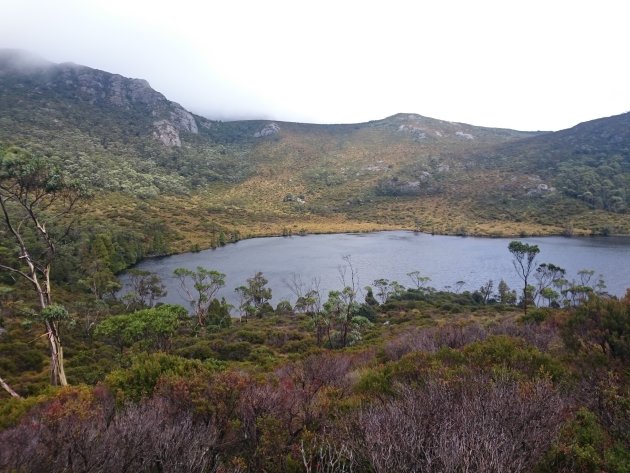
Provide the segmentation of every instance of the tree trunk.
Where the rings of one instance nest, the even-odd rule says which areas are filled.
[[[0,269],[6,270],[27,280],[37,293],[40,310],[43,311],[52,304],[50,270],[56,254],[56,238],[47,231],[44,215],[51,209],[60,210],[53,216],[54,212],[48,215],[52,219],[58,220],[68,215],[82,194],[70,183],[64,183],[61,175],[48,160],[38,159],[23,150],[15,150],[15,161],[22,164],[14,169],[3,162],[0,174],[0,210],[8,232],[13,238],[19,254],[18,258],[11,264],[0,264]],[[63,365],[63,352],[57,321],[53,319],[46,319],[46,314],[42,313],[50,346],[51,358],[51,384],[65,386],[67,382]],[[37,252],[35,257],[29,252],[30,239],[25,239],[31,230],[44,246],[44,252]],[[60,233],[60,242],[73,225],[71,220],[64,233]]]
[[[64,368],[63,351],[57,322],[46,320],[45,324],[51,352],[50,380],[52,386],[68,386]],[[50,277],[50,268],[49,266],[44,269],[44,274],[45,286],[42,287],[37,277],[37,275],[33,270],[33,283],[40,297],[40,307],[43,310],[52,304]]]
[[[16,398],[21,399],[21,396],[14,391],[0,376],[0,386],[6,390],[11,396]]]
[[[63,350],[57,328],[56,323],[47,321],[46,323],[47,333],[51,350],[51,370],[50,374],[51,384],[55,386],[68,386],[64,368],[63,355]]]
[[[321,347],[322,343],[323,333],[323,328],[320,323],[316,321],[316,343],[318,347]]]
[[[523,302],[524,315],[527,316],[527,307],[528,291],[527,292],[528,285],[528,281],[526,276],[524,279]]]

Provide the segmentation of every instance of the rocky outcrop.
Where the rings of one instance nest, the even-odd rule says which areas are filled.
[[[146,80],[126,78],[120,75],[70,63],[58,64],[50,63],[23,52],[12,50],[0,50],[0,76],[9,75],[15,77],[26,76],[31,89],[26,93],[36,98],[41,97],[59,98],[80,105],[88,104],[101,110],[113,107],[122,109],[127,116],[126,120],[132,120],[138,123],[146,122],[144,130],[153,128],[152,136],[166,146],[181,146],[180,132],[198,134],[198,125],[194,116],[178,104],[170,101],[163,95],[152,88]]]
[[[198,134],[198,126],[194,117],[192,114],[176,104],[173,104],[177,106],[170,112],[171,118],[173,124],[178,130],[183,131],[190,132],[188,133]]]
[[[139,105],[148,108],[152,116],[160,119],[153,122],[155,129],[153,136],[166,146],[181,146],[180,132],[198,134],[198,127],[194,116],[178,104],[167,100],[163,95],[151,88],[149,83],[145,80],[139,79],[128,79],[118,75],[112,75],[105,73],[105,77],[100,77],[90,69],[85,69],[87,73],[77,74],[82,93],[91,97],[93,101],[105,99],[113,105],[129,109]]]
[[[455,134],[456,136],[470,140],[473,140],[474,138],[475,137],[471,134],[460,131],[457,131]]]
[[[279,125],[275,123],[270,123],[266,125],[260,130],[258,131],[254,134],[254,138],[258,138],[270,136],[279,133],[280,129]]]
[[[527,195],[531,197],[532,196],[540,196],[554,193],[556,190],[556,188],[547,184],[543,183],[541,183],[530,189],[527,191]]]
[[[415,126],[411,125],[407,125],[403,124],[405,125],[400,125],[398,129],[399,132],[407,133],[414,136],[414,138],[418,139],[422,139],[426,138],[426,130],[422,128]]]
[[[172,146],[181,147],[181,141],[178,130],[173,126],[173,124],[166,120],[162,120],[154,122],[155,129],[157,130],[153,132],[153,136],[163,144],[166,146]]]
[[[198,134],[198,126],[192,114],[191,114],[182,108],[170,112],[170,120],[165,119],[154,122],[153,124],[156,129],[152,135],[166,146],[172,146],[181,147],[181,140],[179,132],[183,131],[195,134]]]

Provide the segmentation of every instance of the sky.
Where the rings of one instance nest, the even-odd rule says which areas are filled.
[[[319,123],[355,123],[379,119],[401,112],[476,125],[527,130],[559,130],[584,121],[630,111],[630,3],[626,0],[415,0],[360,1],[206,0],[0,0],[0,48],[24,49],[53,62],[72,62],[130,77],[147,79],[153,88],[193,112],[214,119],[266,119]]]

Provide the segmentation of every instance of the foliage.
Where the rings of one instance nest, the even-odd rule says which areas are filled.
[[[547,354],[518,339],[502,336],[493,336],[481,342],[475,342],[467,346],[463,350],[467,363],[473,366],[478,366],[487,369],[506,368],[511,371],[521,373],[533,378],[550,376],[555,382],[567,378],[569,374],[559,361]]]
[[[397,398],[369,406],[359,413],[355,427],[358,437],[350,441],[365,458],[376,472],[405,471],[506,471],[521,472],[530,471],[544,453],[559,426],[563,401],[550,384],[544,381],[520,384],[505,380],[493,381],[483,377],[474,377],[447,384],[430,376],[424,386],[417,388],[400,386]]]
[[[170,339],[174,354],[147,352],[154,347],[135,341],[133,356],[120,358],[121,367],[108,372],[104,384],[54,401],[44,396],[30,412],[13,405],[7,412],[7,426],[0,434],[0,461],[30,464],[45,457],[53,465],[68,465],[68,450],[84,452],[81,462],[111,464],[101,453],[116,447],[120,457],[131,458],[115,437],[124,434],[171,443],[160,453],[140,443],[132,443],[150,459],[161,458],[165,465],[172,460],[171,446],[178,445],[178,458],[193,458],[202,446],[212,449],[214,461],[256,471],[263,469],[291,471],[320,460],[366,471],[393,471],[406,462],[419,466],[424,460],[457,470],[462,464],[475,465],[485,471],[532,471],[535,465],[560,464],[559,453],[576,456],[573,440],[565,433],[567,412],[576,411],[585,403],[597,405],[597,423],[604,440],[595,446],[597,465],[622,472],[627,450],[623,446],[627,413],[627,383],[620,368],[592,386],[582,387],[582,381],[597,376],[597,369],[584,366],[558,343],[557,327],[569,323],[573,308],[548,309],[550,314],[534,325],[513,322],[513,311],[494,311],[489,325],[473,312],[454,321],[450,311],[439,308],[444,300],[460,301],[462,312],[485,306],[469,293],[441,293],[424,288],[406,291],[375,310],[378,323],[362,329],[365,336],[350,348],[334,350],[318,349],[309,314],[248,319],[201,334],[179,329]],[[410,296],[431,309],[438,325],[425,327],[426,318],[399,307],[395,311],[407,311],[407,319],[399,328],[379,323],[400,316],[390,307]],[[28,433],[40,453],[35,457],[13,447]],[[327,300],[322,314],[327,321],[335,306],[345,303],[340,290]],[[343,319],[329,326],[340,341]],[[183,428],[205,436],[194,441],[184,435]],[[186,445],[175,442],[172,432],[187,439]],[[143,310],[150,313],[168,305]],[[300,348],[293,351],[291,343],[300,343]],[[422,448],[423,456],[412,453]],[[100,444],[89,443],[99,437]],[[163,421],[154,423],[157,414]]]
[[[215,361],[210,359],[203,362],[196,360],[189,360],[173,355],[162,353],[149,354],[141,353],[132,357],[128,367],[112,371],[105,379],[105,383],[115,395],[118,402],[137,401],[151,395],[161,378],[167,376],[176,376],[189,377],[202,374],[207,376],[221,366]]]
[[[621,473],[627,471],[630,466],[630,452],[621,444],[610,445],[610,439],[599,423],[595,415],[586,408],[581,408],[576,414],[574,418],[564,426],[558,439],[537,468],[537,472],[560,472],[593,473],[604,471],[615,473]]]
[[[233,307],[223,298],[220,300],[214,298],[208,307],[207,316],[207,323],[209,326],[224,327],[230,327],[232,320],[230,309]]]
[[[166,296],[167,292],[161,279],[157,274],[133,268],[127,271],[129,286],[129,292],[123,298],[126,303],[128,308],[140,309],[146,307],[153,307],[157,300]]]
[[[0,404],[0,431],[16,424],[35,406],[48,399],[48,395],[44,394],[37,396],[30,396],[26,398],[12,398],[4,400],[2,404]]]
[[[129,347],[139,342],[147,349],[168,350],[171,345],[171,339],[179,328],[187,322],[188,315],[186,310],[180,306],[168,305],[161,305],[156,307],[125,314],[109,317],[97,325],[94,331],[94,335],[110,341],[122,351],[125,347]]]
[[[273,312],[273,308],[268,303],[272,296],[272,290],[267,285],[268,281],[261,272],[256,272],[252,278],[247,278],[247,286],[240,286],[235,290],[240,296],[242,301],[239,308],[247,315],[260,317],[266,314]]]
[[[90,471],[103,473],[128,470],[142,472],[169,471],[174,472],[201,471],[216,471],[220,464],[216,449],[220,445],[215,424],[201,421],[189,410],[182,410],[175,402],[162,398],[155,398],[143,404],[127,406],[116,412],[106,393],[95,392],[93,396],[84,400],[83,396],[61,400],[53,400],[38,412],[32,414],[30,426],[25,422],[3,435],[0,450],[0,468],[4,471],[32,471],[69,472]],[[81,415],[55,415],[70,405],[80,406],[83,400]],[[227,468],[221,471],[239,471]]]
[[[593,159],[571,159],[561,163],[558,167],[557,183],[565,194],[585,202],[590,206],[597,209],[603,209],[617,213],[626,212],[630,203],[630,161],[618,155],[603,155]]]
[[[198,266],[195,272],[186,268],[179,268],[175,269],[173,274],[179,282],[181,291],[179,293],[188,300],[197,318],[198,325],[202,326],[206,324],[206,319],[209,318],[209,312],[211,304],[216,300],[214,297],[218,290],[225,285],[225,275],[217,271],[206,269]],[[221,310],[221,303],[218,307],[214,305],[215,317],[221,318],[221,314],[216,312]]]
[[[569,317],[563,328],[563,338],[568,347],[576,351],[584,350],[586,351],[597,350],[606,355],[625,361],[630,360],[630,293],[620,300],[604,297],[594,296],[571,312]]]

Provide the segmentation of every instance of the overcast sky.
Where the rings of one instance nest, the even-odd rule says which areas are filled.
[[[0,47],[26,49],[54,62],[73,62],[149,81],[151,86],[195,113],[219,119],[254,118],[324,123],[364,122],[404,112],[479,125],[531,130],[558,130],[583,121],[630,111],[630,2],[626,0],[535,0],[331,1],[227,0],[215,1],[169,0],[0,0]]]

